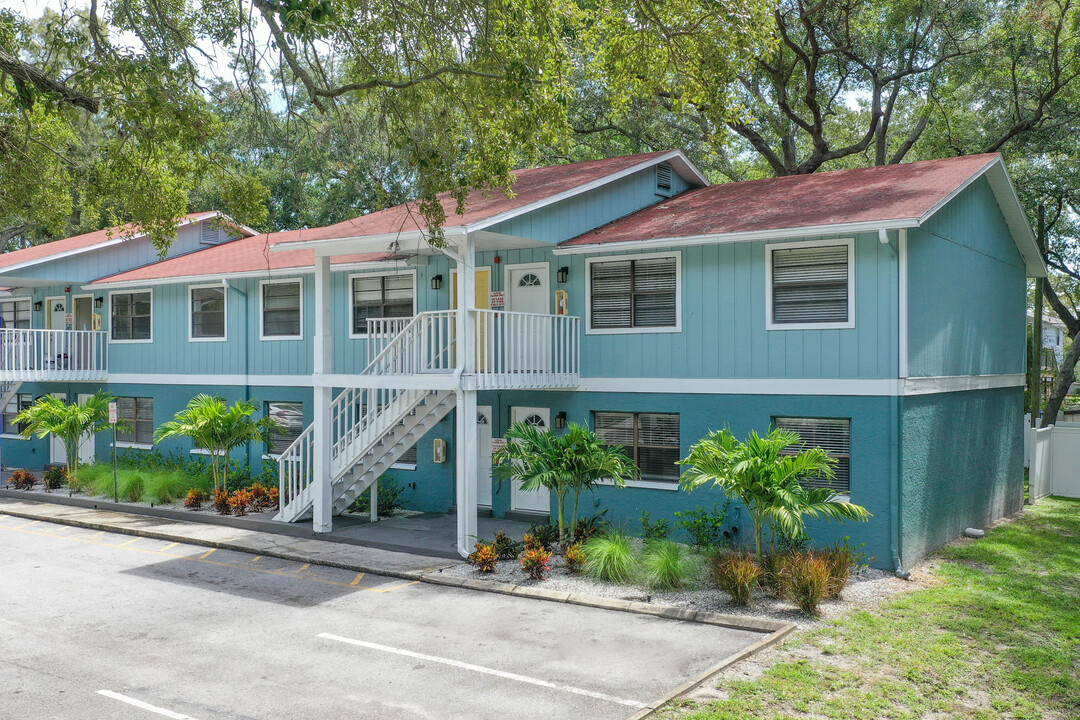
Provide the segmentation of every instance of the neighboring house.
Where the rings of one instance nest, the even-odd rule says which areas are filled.
[[[2,455],[7,466],[40,466],[63,455],[53,443],[13,438],[10,414],[37,395],[55,392],[73,398],[102,386],[121,397],[121,413],[135,424],[122,439],[127,447],[152,448],[152,431],[200,391],[230,399],[255,398],[289,430],[269,447],[251,448],[250,462],[276,457],[282,472],[282,521],[312,520],[315,531],[329,531],[334,517],[385,471],[399,479],[407,507],[430,511],[457,510],[459,552],[471,549],[478,511],[541,518],[553,509],[550,495],[491,483],[491,444],[516,420],[558,430],[570,421],[589,423],[610,443],[624,445],[643,471],[627,488],[600,487],[582,508],[634,526],[643,508],[657,517],[724,499],[717,490],[678,491],[679,461],[706,432],[727,426],[739,436],[774,424],[794,429],[838,459],[836,489],[874,514],[867,525],[811,525],[819,543],[850,536],[879,567],[900,569],[963,532],[1020,509],[1022,502],[1026,279],[1046,272],[1000,156],[987,155],[711,186],[681,153],[673,151],[519,171],[513,195],[473,193],[464,216],[447,197],[446,248],[430,248],[414,206],[395,207],[325,228],[243,237],[199,250],[185,227],[169,259],[153,263],[136,240],[108,247],[85,245],[73,267],[59,243],[30,250],[40,262],[25,270],[18,251],[1,257],[0,283],[14,288],[2,311],[35,330],[8,330],[0,379],[9,380]],[[84,448],[86,456],[107,454],[108,437]],[[104,332],[85,336],[74,331],[97,322]],[[192,449],[171,441],[160,450],[188,452]],[[746,514],[731,513],[728,523],[746,526]]]
[[[1042,342],[1041,347],[1054,357],[1053,370],[1059,366],[1063,358],[1068,337],[1065,324],[1056,316],[1044,313],[1043,320]],[[1032,327],[1034,315],[1030,310],[1027,314],[1027,325]],[[1044,359],[1044,366],[1048,364]]]

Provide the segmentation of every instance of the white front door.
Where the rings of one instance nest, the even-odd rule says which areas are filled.
[[[48,329],[57,330],[66,330],[66,325],[67,303],[66,296],[57,296],[55,297],[46,298],[48,310],[47,319],[47,325]]]
[[[549,265],[545,263],[508,266],[506,270],[507,311],[545,315],[550,314],[551,291],[549,285]],[[527,372],[548,371],[551,366],[551,348],[552,328],[550,319],[537,318],[526,321],[525,328],[526,338],[510,338],[511,346],[508,353],[510,372]]]
[[[89,432],[81,441],[79,447],[79,464],[92,464],[95,460],[95,435]],[[83,403],[92,396],[89,394],[78,394],[78,402]]]
[[[511,505],[513,510],[542,513],[550,513],[551,504],[550,497],[550,491],[546,489],[531,491],[524,491],[520,489],[519,484],[516,479],[512,482]],[[550,408],[514,407],[511,410],[511,422],[524,422],[533,425],[542,430],[550,429]]]
[[[492,479],[491,475],[492,465],[492,414],[490,406],[477,406],[477,446],[478,450],[477,469],[477,501],[478,505],[490,507],[492,503]]]
[[[66,452],[63,443],[57,435],[50,435],[50,463],[57,464],[65,464],[67,460]],[[52,396],[66,402],[67,398],[66,393],[51,393]]]

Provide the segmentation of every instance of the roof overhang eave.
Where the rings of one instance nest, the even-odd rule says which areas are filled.
[[[873,232],[881,230],[894,230],[918,227],[919,218],[902,218],[889,220],[785,228],[677,237],[671,237],[581,245],[557,246],[553,251],[555,255],[566,255],[611,252],[626,250],[678,247],[769,240],[775,240]]]
[[[310,249],[315,251],[317,256],[327,256],[387,252],[399,252],[401,246],[415,244],[419,249],[427,245],[428,232],[419,230],[401,232],[294,241],[290,242],[281,242],[271,246],[271,250],[275,252]],[[447,238],[464,235],[468,229],[461,226],[443,228],[443,235]]]
[[[221,281],[254,278],[283,277],[310,274],[314,271],[313,266],[298,266],[296,267],[226,273],[217,273],[159,278],[151,278],[111,281],[106,278],[83,285],[89,289],[115,289],[164,285],[198,283],[206,284]],[[406,258],[375,261],[331,264],[331,272],[394,268],[411,265]]]

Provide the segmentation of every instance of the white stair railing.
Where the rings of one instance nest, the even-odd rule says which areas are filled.
[[[314,459],[313,425],[309,425],[278,457],[279,476],[279,507],[283,510],[294,501],[302,505],[310,500],[310,486],[313,475]]]
[[[455,365],[455,324],[456,310],[422,312],[413,317],[390,342],[385,345],[379,353],[375,355],[362,374],[369,375],[412,375],[424,373],[444,373],[453,372]]]
[[[28,381],[43,380],[96,380],[107,379],[108,369],[108,347],[107,334],[103,331],[27,329],[5,328],[0,330],[0,379]]]
[[[575,384],[580,375],[580,317],[498,311],[480,309],[473,311],[475,319],[474,365],[477,375],[477,389],[486,389],[509,386],[548,387]]]

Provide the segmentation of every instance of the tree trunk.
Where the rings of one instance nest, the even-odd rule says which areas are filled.
[[[1072,338],[1070,346],[1064,357],[1053,387],[1052,393],[1043,416],[1042,428],[1056,423],[1058,414],[1070,387],[1075,379],[1075,369],[1080,357],[1080,333]]]

